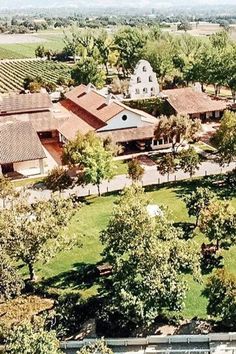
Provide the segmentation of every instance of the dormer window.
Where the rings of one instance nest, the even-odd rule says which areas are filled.
[[[147,70],[146,66],[143,66],[143,72],[146,72]]]
[[[149,82],[153,82],[153,80],[152,76],[149,76]]]
[[[141,78],[139,77],[137,77],[137,83],[141,83]]]

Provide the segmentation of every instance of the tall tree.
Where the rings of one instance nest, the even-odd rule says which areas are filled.
[[[139,160],[137,159],[133,159],[128,162],[128,174],[130,178],[131,178],[133,182],[136,182],[141,181],[144,174],[145,170],[142,166]]]
[[[110,180],[113,176],[114,164],[113,157],[115,153],[114,147],[110,143],[106,144],[106,142],[101,139],[92,132],[84,135],[79,134],[74,141],[69,142],[65,147],[63,153],[63,161],[70,164],[75,165],[75,164],[79,165],[81,169],[82,175],[80,174],[79,182],[86,184],[92,183],[92,184],[97,186],[99,196],[101,194],[100,187],[103,180]]]
[[[18,194],[15,188],[14,187],[13,183],[8,179],[3,176],[0,176],[0,197],[3,201],[3,207],[5,207],[7,201],[12,199],[16,197],[17,197]]]
[[[119,63],[123,70],[124,76],[128,76],[129,73],[133,71],[137,63],[141,58],[142,54],[142,50],[145,44],[146,39],[144,35],[140,29],[130,27],[126,27],[121,29],[115,34],[114,41],[115,46],[119,53]]]
[[[169,117],[161,116],[155,133],[157,140],[163,137],[167,137],[172,143],[172,149],[175,154],[181,145],[185,142],[189,142],[193,141],[201,130],[201,123],[199,119],[191,119],[187,116],[179,115],[175,116],[173,115]]]
[[[194,190],[192,193],[185,196],[184,201],[185,201],[189,216],[195,216],[196,218],[196,222],[195,226],[197,227],[199,223],[199,218],[204,209],[208,207],[216,197],[215,193],[208,188],[198,187],[195,192]]]
[[[104,71],[99,64],[99,62],[92,57],[82,57],[78,62],[71,72],[71,76],[75,83],[78,84],[84,84],[86,85],[90,83],[92,84],[98,88],[102,88],[105,84],[105,80],[106,76]]]
[[[219,128],[216,132],[213,138],[213,142],[216,146],[218,150],[219,157],[219,161],[221,165],[226,164],[228,164],[235,160],[236,156],[236,113],[234,112],[229,111],[225,111],[223,118],[221,120],[221,124]]]
[[[218,317],[222,319],[223,324],[229,328],[236,329],[236,279],[235,275],[230,273],[224,269],[219,270],[213,275],[209,279],[204,292],[208,299],[207,313],[212,316]]]
[[[111,265],[113,270],[111,278],[105,283],[104,294],[107,300],[107,307],[111,314],[117,313],[122,315],[127,321],[131,321],[136,324],[146,324],[151,322],[165,310],[181,310],[186,291],[186,285],[183,275],[186,271],[198,270],[198,256],[195,250],[195,245],[193,241],[183,241],[181,230],[174,227],[166,215],[151,217],[146,209],[149,202],[140,186],[134,185],[132,187],[125,189],[117,202],[107,227],[101,234],[101,240],[105,246],[104,255]]]
[[[176,162],[175,157],[173,154],[167,153],[168,154],[164,154],[157,162],[157,168],[161,175],[168,175],[168,179],[169,181],[169,176],[175,172],[176,172],[177,166]]]
[[[207,236],[210,241],[216,241],[217,249],[220,247],[227,248],[236,242],[236,211],[230,203],[229,201],[221,200],[216,200],[211,202],[208,207],[203,210],[200,217],[200,228],[203,233]]]
[[[182,150],[179,154],[179,163],[180,169],[182,169],[185,173],[189,173],[191,179],[196,172],[198,170],[201,163],[199,155],[193,147],[190,147],[186,150]]]
[[[24,200],[20,200],[19,202],[14,204],[11,208],[5,209],[0,213],[0,242],[3,246],[9,256],[24,263],[28,267],[30,280],[35,280],[35,262],[46,262],[63,249],[70,248],[75,245],[77,240],[75,236],[62,233],[67,226],[74,212],[72,201],[69,199],[63,199],[58,197],[54,197],[48,201],[41,201],[34,204],[30,204]]]

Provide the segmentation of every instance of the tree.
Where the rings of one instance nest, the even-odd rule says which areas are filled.
[[[28,268],[31,282],[36,279],[35,270],[35,262],[46,262],[56,255],[62,249],[70,248],[75,245],[76,239],[74,235],[69,235],[62,232],[67,226],[74,212],[71,199],[63,199],[58,197],[54,197],[48,201],[40,201],[34,204],[31,204],[25,200],[21,200],[14,204],[11,208],[5,209],[0,213],[0,242],[8,255],[18,261],[22,261]]]
[[[107,31],[101,31],[101,33],[99,33],[98,37],[95,38],[95,44],[97,47],[99,51],[103,65],[105,66],[107,76],[109,73],[108,68],[109,58],[113,44],[114,46],[112,37],[109,37]]]
[[[199,156],[195,149],[192,147],[190,147],[186,150],[182,150],[179,154],[179,164],[180,168],[185,172],[183,173],[189,173],[191,179],[193,175],[194,175],[199,168],[200,162],[201,164]]]
[[[10,258],[6,253],[2,247],[0,247],[0,255],[1,253],[0,262],[0,303],[20,295],[22,289],[24,284],[21,278],[17,273],[16,267],[13,264]]]
[[[168,176],[168,181],[169,179],[170,174],[173,174],[176,170],[176,163],[175,158],[173,154],[167,153],[168,154],[165,154],[158,160],[157,164],[157,168],[161,175],[163,175],[167,174]]]
[[[128,76],[129,73],[133,71],[137,63],[142,57],[142,50],[145,44],[146,39],[141,31],[137,28],[126,27],[119,30],[115,35],[114,40],[114,44],[119,53],[119,63],[123,70],[124,76]]]
[[[226,248],[235,243],[236,239],[236,212],[232,205],[231,205],[229,201],[221,200],[213,200],[202,212],[200,218],[200,227],[201,231],[205,234],[210,241],[216,240],[217,250],[221,247]]]
[[[219,161],[221,165],[231,163],[236,157],[236,113],[229,111],[225,111],[223,118],[221,120],[221,124],[219,128],[216,132],[213,138],[213,141],[216,146],[218,150],[219,157]]]
[[[224,269],[218,271],[212,276],[211,276],[206,286],[204,293],[208,299],[207,313],[212,316],[220,317],[224,325],[231,328],[236,329],[236,276],[228,272]]]
[[[187,30],[192,30],[192,27],[190,23],[186,21],[181,21],[181,23],[177,25],[177,30],[179,31],[183,30],[185,32],[189,31]]]
[[[46,53],[45,48],[43,45],[39,45],[35,50],[35,56],[40,58],[44,58],[45,56],[45,51]]]
[[[184,201],[185,201],[189,216],[195,216],[196,218],[196,222],[195,226],[197,227],[199,223],[199,218],[201,214],[202,211],[209,206],[211,202],[215,199],[216,196],[215,193],[208,188],[204,188],[200,187],[194,191],[186,196],[185,195]]]
[[[81,58],[76,65],[74,69],[72,69],[71,74],[72,79],[74,80],[76,84],[83,84],[87,85],[90,83],[92,84],[98,88],[102,88],[105,84],[105,80],[106,76],[104,71],[99,65],[98,61],[91,57],[87,57],[85,58]]]
[[[98,352],[98,353],[105,354],[113,354],[113,353],[112,349],[109,348],[104,340],[102,339],[103,340],[98,340],[94,342],[84,346],[76,353],[79,354],[94,354]]]
[[[194,140],[199,132],[201,131],[201,121],[198,119],[191,119],[185,115],[179,115],[175,116],[173,115],[169,117],[163,116],[162,115],[159,121],[155,134],[157,139],[159,139],[163,137],[167,137],[172,143],[172,149],[175,154],[178,150],[181,145],[182,145],[184,141],[190,142]]]
[[[62,167],[55,167],[55,168],[51,170],[45,179],[45,183],[46,187],[54,192],[58,191],[60,192],[72,186],[73,181],[71,177],[69,175],[67,170],[66,170]]]
[[[130,178],[131,178],[133,182],[141,181],[144,174],[145,170],[140,163],[138,159],[134,158],[128,162],[128,174]]]
[[[89,134],[84,135],[78,134],[75,140],[68,143],[65,147],[63,151],[63,156],[62,158],[64,162],[74,165],[78,164],[80,166],[82,173],[82,181],[79,177],[79,182],[83,184],[87,184],[91,183],[97,186],[99,196],[101,195],[100,186],[103,180],[110,180],[113,176],[114,165],[113,158],[115,152],[114,148],[111,144],[107,144],[101,139],[92,132],[87,133]]]
[[[0,197],[3,201],[3,207],[5,207],[7,199],[8,200],[10,200],[17,196],[18,194],[14,187],[13,183],[8,179],[3,176],[0,176]]]
[[[29,354],[33,353],[42,354],[58,354],[63,353],[59,350],[60,346],[59,341],[58,341],[54,332],[48,332],[41,328],[34,328],[34,326],[27,323],[16,326],[12,329],[8,335],[5,347],[5,354]]]
[[[171,76],[173,76],[175,70],[173,60],[173,45],[165,40],[161,39],[163,40],[153,41],[148,41],[146,45],[143,50],[143,57],[150,62],[151,65],[159,80],[161,87],[164,85],[165,80]]]
[[[112,265],[112,275],[104,284],[103,290],[106,301],[106,308],[109,313],[121,315],[128,321],[138,324],[146,324],[154,321],[156,317],[166,311],[171,310],[179,311],[182,307],[186,289],[183,274],[188,271],[197,273],[199,257],[195,250],[196,246],[194,242],[182,240],[182,230],[173,226],[166,214],[152,218],[147,211],[148,199],[140,186],[134,184],[129,188],[125,189],[116,204],[107,227],[101,234],[101,240],[104,245],[104,257]]]

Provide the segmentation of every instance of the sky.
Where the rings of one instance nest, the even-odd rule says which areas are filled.
[[[100,7],[108,7],[112,6],[117,7],[117,6],[121,7],[147,7],[166,7],[170,6],[183,5],[185,4],[189,6],[189,4],[194,5],[222,5],[227,4],[236,5],[236,0],[191,0],[191,2],[188,0],[118,0],[120,1],[114,0],[49,0],[51,1],[45,0],[0,0],[0,8],[8,8],[43,7],[56,7],[71,6]]]

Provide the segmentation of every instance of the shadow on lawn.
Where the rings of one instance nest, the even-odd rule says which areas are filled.
[[[174,190],[177,196],[178,197],[182,199],[200,187],[207,188],[211,189],[211,190],[217,194],[219,198],[223,198],[230,199],[236,197],[236,192],[235,188],[231,188],[225,181],[225,176],[223,175],[219,175],[215,176],[210,176],[201,178],[197,178],[192,180],[185,180],[187,181],[173,183],[172,185],[166,187],[174,188]]]
[[[73,269],[66,272],[63,272],[55,276],[48,279],[42,281],[40,285],[47,287],[52,287],[62,289],[71,289],[78,290],[87,289],[94,285],[99,285],[99,273],[96,265],[92,264],[88,264],[81,262],[83,263],[77,263],[73,264]]]

